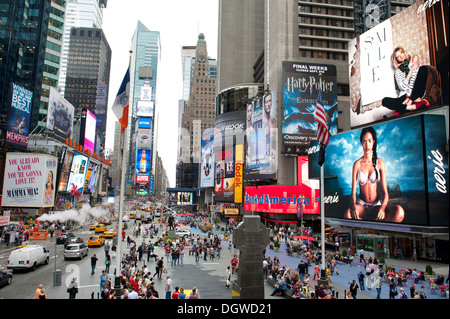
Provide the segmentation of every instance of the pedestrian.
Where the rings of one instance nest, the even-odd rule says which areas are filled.
[[[358,291],[362,292],[360,288],[356,282],[356,280],[353,280],[351,284],[350,283],[350,287],[349,290],[352,296],[352,299],[357,299],[357,291],[360,290]]]
[[[43,289],[43,284],[40,284],[36,290],[35,294],[36,298],[36,299],[40,299],[41,292]]]
[[[319,278],[320,280],[320,267],[317,261],[316,263],[315,261],[314,272],[313,280],[316,280],[316,275],[318,280]]]
[[[78,292],[78,284],[75,276],[70,283],[67,289],[67,291],[69,294],[69,299],[75,299]]]
[[[364,284],[364,280],[365,276],[362,272],[362,271],[361,269],[357,276],[358,278],[359,283],[361,288],[361,290],[365,290]]]
[[[182,287],[180,287],[179,292],[178,298],[181,299],[186,299],[186,293],[184,292],[184,288]]]
[[[46,295],[45,291],[43,287],[40,291],[40,293],[38,299],[48,299],[47,297],[47,293]]]
[[[408,299],[408,297],[403,288],[400,288],[400,292],[398,298],[399,299]]]
[[[390,279],[389,288],[389,299],[395,299],[395,297],[398,293],[396,287],[395,281],[394,278],[392,278]]]
[[[231,282],[231,267],[229,266],[227,266],[226,275],[226,288],[230,288]]]
[[[307,272],[307,264],[302,260],[301,260],[298,266],[299,279],[303,282],[305,275]]]
[[[199,299],[199,293],[197,287],[194,286],[191,291],[190,296],[189,294],[189,299]]]
[[[95,271],[96,264],[98,259],[96,256],[96,254],[94,254],[91,258],[91,275],[94,275]]]
[[[416,291],[415,287],[415,283],[413,282],[410,288],[410,297],[413,298],[415,297],[415,291]]]
[[[171,299],[172,291],[172,281],[169,274],[166,278],[165,290],[166,294],[165,299]]]
[[[365,253],[363,249],[361,249],[360,252],[360,262],[363,262],[364,260],[364,255]]]
[[[105,258],[109,256],[109,252],[110,248],[109,242],[106,242],[105,247],[104,245]]]
[[[426,296],[425,287],[426,286],[422,285],[419,291],[419,295],[420,299],[425,299],[427,298]]]
[[[377,296],[376,299],[381,299],[381,285],[382,287],[381,277],[379,276],[377,276],[375,280],[374,286],[377,292]]]
[[[112,247],[111,248],[111,253],[112,259],[115,259],[116,257],[117,246],[113,243]]]
[[[105,261],[105,269],[106,273],[110,273],[109,272],[111,261],[110,255],[107,255]]]
[[[238,263],[238,260],[236,255],[234,255],[234,256],[231,260],[231,265],[232,275],[236,275],[236,271]]]
[[[103,289],[108,281],[108,277],[105,270],[103,270],[101,275],[100,278],[100,290],[104,290]]]

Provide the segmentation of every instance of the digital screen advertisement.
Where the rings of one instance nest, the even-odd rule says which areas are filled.
[[[72,104],[71,104],[60,95],[57,90],[52,87],[51,86],[50,91],[47,117],[46,128],[62,138],[67,138],[72,139],[73,130],[74,108]]]
[[[323,98],[322,104],[326,115],[328,128],[331,135],[337,133],[338,104],[337,97],[337,73],[335,65],[294,62],[283,61],[282,65],[283,97],[283,112],[282,131],[283,145],[288,146],[295,146],[305,149],[309,147],[309,143],[316,139],[317,123],[314,117],[317,104],[318,94],[320,90]]]
[[[28,138],[31,115],[31,111],[33,98],[33,92],[21,86],[11,82],[10,87],[10,105],[8,113],[6,137],[6,142],[13,145],[24,147],[28,147]]]
[[[214,128],[205,129],[202,135],[201,146],[201,187],[214,187],[214,167],[215,163],[214,158]]]
[[[418,1],[349,42],[349,74],[350,96],[350,120],[353,128],[388,119],[422,111],[448,104],[449,69],[448,44],[448,1],[430,1],[418,0]]]
[[[448,156],[445,150],[446,140],[444,117],[435,115],[409,117],[332,136],[326,150],[324,167],[325,187],[325,213],[327,218],[334,218],[389,223],[420,225],[448,225]],[[311,151],[310,160],[310,178],[319,178],[316,152]]]
[[[192,205],[193,203],[193,193],[191,192],[177,192],[177,205]]]
[[[276,92],[272,91],[265,94],[265,95],[247,103],[246,108],[246,138],[247,142],[246,157],[246,180],[253,180],[272,179],[276,177],[277,165],[277,109],[276,105],[277,97]]]
[[[90,151],[95,152],[95,148],[96,128],[97,123],[95,115],[88,109],[83,109],[81,119],[81,129],[80,138],[83,142],[83,146]]]
[[[244,206],[245,210],[249,211],[267,213],[274,213],[297,214],[301,205],[301,214],[320,215],[320,184],[318,180],[309,180],[308,167],[308,156],[298,156],[298,185],[279,185],[257,186],[249,186],[245,187]]]
[[[71,170],[68,183],[67,190],[69,193],[73,190],[77,190],[83,192],[84,187],[86,178],[87,169],[89,161],[88,157],[78,153],[74,153]]]

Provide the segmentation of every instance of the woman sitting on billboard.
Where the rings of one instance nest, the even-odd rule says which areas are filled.
[[[392,110],[396,111],[396,117],[408,111],[414,111],[422,108],[426,108],[436,104],[440,94],[440,89],[436,86],[439,82],[439,75],[437,71],[433,66],[427,65],[419,66],[419,57],[415,55],[411,57],[403,47],[396,47],[393,52],[392,56],[392,60],[395,70],[395,82],[399,89],[399,97],[395,98],[387,97],[382,100],[382,105]]]
[[[351,208],[346,211],[345,217],[351,219],[393,222],[399,223],[403,221],[405,213],[403,208],[398,205],[388,205],[389,199],[386,178],[386,168],[383,160],[377,157],[377,139],[375,130],[371,127],[367,127],[361,131],[360,139],[364,155],[353,163],[352,178]],[[382,199],[378,198],[378,182],[381,186]],[[357,183],[359,184],[360,193],[358,200],[356,193]]]

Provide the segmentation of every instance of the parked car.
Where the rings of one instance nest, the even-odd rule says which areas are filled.
[[[17,270],[20,269],[30,269],[35,270],[38,265],[43,264],[49,264],[49,251],[45,248],[41,246],[37,245],[28,245],[28,246],[11,251],[9,255],[7,269]]]
[[[84,240],[79,237],[71,237],[67,239],[64,243],[64,247],[66,247],[70,244],[75,244],[84,243]]]
[[[97,246],[103,246],[105,242],[105,237],[104,239],[103,235],[99,235],[95,234],[96,235],[91,235],[88,239],[88,247]]]
[[[65,240],[68,238],[75,237],[75,235],[73,233],[69,232],[64,232],[59,236],[57,236],[56,240],[56,244],[64,244]]]
[[[2,286],[11,284],[13,276],[14,275],[10,272],[6,270],[2,269],[0,269],[0,287]]]
[[[85,256],[88,256],[89,248],[83,243],[76,243],[78,244],[73,244],[67,245],[67,246],[64,251],[64,258],[65,260],[73,258],[77,258],[81,259]]]

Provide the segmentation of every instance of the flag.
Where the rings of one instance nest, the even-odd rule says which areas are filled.
[[[129,103],[130,83],[129,68],[128,68],[118,92],[113,104],[112,110],[117,118],[121,125],[121,133],[123,133],[128,124]]]
[[[329,133],[327,125],[327,121],[325,115],[325,114],[322,97],[322,92],[320,88],[319,90],[316,107],[314,117],[318,124],[317,131],[317,140],[322,144],[327,147],[329,140]]]

